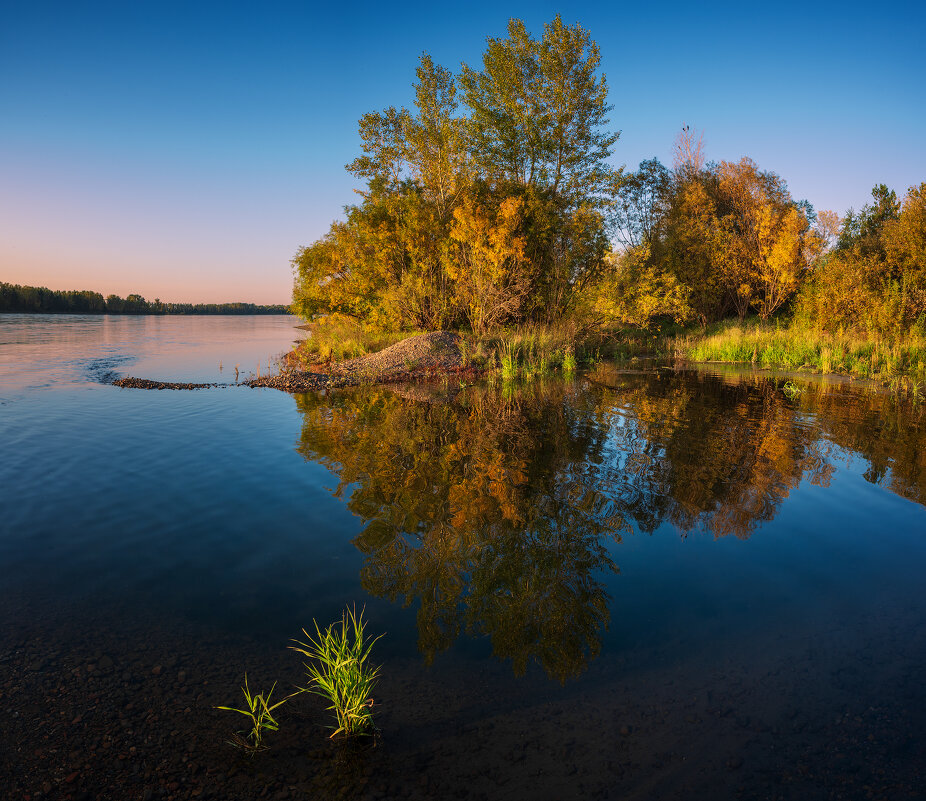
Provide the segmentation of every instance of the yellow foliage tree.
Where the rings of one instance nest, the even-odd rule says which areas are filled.
[[[593,310],[596,317],[640,327],[647,327],[660,317],[671,317],[678,323],[690,317],[691,309],[687,304],[687,290],[664,265],[651,259],[650,245],[641,245],[615,257],[615,268],[606,273],[594,290]]]
[[[724,312],[725,300],[723,288],[723,264],[718,254],[723,253],[722,238],[718,236],[716,203],[699,175],[682,182],[677,190],[669,211],[662,236],[654,245],[654,258],[665,266],[687,290],[687,302],[694,316],[703,326],[720,316]]]
[[[517,316],[529,293],[531,285],[525,253],[525,239],[520,233],[523,220],[523,204],[520,198],[510,197],[502,201],[494,212],[468,198],[455,209],[450,235],[456,245],[455,256],[447,265],[447,271],[457,287],[457,292],[473,331],[480,336],[490,328]]]
[[[794,206],[779,211],[766,201],[761,204],[757,211],[757,227],[758,255],[755,272],[759,290],[757,307],[762,319],[767,319],[797,289],[801,274],[806,266],[803,243],[808,227],[806,218]]]
[[[809,224],[803,209],[793,201],[783,180],[774,173],[761,171],[751,159],[745,157],[738,162],[721,162],[716,171],[716,189],[720,214],[718,226],[723,277],[729,298],[741,319],[752,305],[765,320],[797,290],[802,271],[807,267]]]

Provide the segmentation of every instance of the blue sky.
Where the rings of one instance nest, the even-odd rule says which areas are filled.
[[[357,119],[367,111],[411,102],[415,66],[423,50],[448,68],[478,64],[488,36],[504,36],[508,17],[521,17],[536,34],[556,13],[587,28],[599,45],[611,92],[613,126],[622,131],[613,162],[630,166],[655,155],[669,164],[673,139],[683,122],[703,131],[708,159],[737,159],[745,154],[786,178],[794,196],[840,212],[864,204],[874,183],[884,182],[899,192],[926,179],[926,12],[920,4],[819,4],[571,3],[385,4],[381,3],[45,3],[0,4],[0,280],[60,288],[88,288],[165,300],[288,302],[291,286],[290,257],[326,231],[359,186],[342,167],[359,153]]]

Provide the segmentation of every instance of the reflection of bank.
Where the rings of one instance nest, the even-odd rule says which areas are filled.
[[[745,538],[775,515],[789,492],[805,480],[825,487],[832,475],[835,446],[808,423],[808,414],[847,442],[850,421],[880,414],[883,397],[808,391],[790,399],[774,381],[752,376],[735,383],[696,373],[609,373],[603,368],[594,380],[580,385],[546,381],[516,387],[478,386],[444,394],[431,391],[426,396],[386,387],[362,388],[325,397],[309,395],[296,399],[304,419],[299,449],[305,458],[325,464],[338,478],[337,496],[350,486],[349,509],[366,523],[354,543],[365,556],[361,580],[368,593],[418,605],[419,646],[428,661],[462,635],[489,635],[495,655],[511,660],[516,673],[535,661],[561,682],[581,672],[600,649],[601,631],[610,618],[602,571],[617,571],[606,549],[634,530],[651,532],[668,522],[684,533],[697,529]],[[908,457],[921,453],[921,435],[883,438],[872,446],[870,429],[863,453],[881,457],[897,444],[905,444]]]

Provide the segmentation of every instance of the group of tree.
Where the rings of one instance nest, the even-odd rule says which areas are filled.
[[[620,321],[644,324],[662,315],[706,324],[735,314],[741,321],[750,310],[765,319],[785,308],[805,327],[839,331],[902,334],[917,325],[926,334],[926,184],[910,188],[902,205],[894,192],[881,185],[872,190],[874,201],[857,213],[850,209],[842,221],[834,212],[815,213],[810,203],[794,201],[780,176],[760,170],[752,160],[704,164],[700,142],[685,128],[677,141],[674,169],[670,171],[656,160],[646,161],[621,183],[613,209],[614,231],[623,248],[613,256],[615,269],[606,274],[591,301],[597,312]]]
[[[282,314],[289,313],[289,307],[284,305],[263,305],[241,302],[216,304],[166,303],[157,299],[149,301],[137,294],[131,294],[124,298],[114,294],[104,297],[101,293],[92,291],[66,291],[52,290],[42,287],[25,286],[0,282],[0,312],[72,314],[148,314],[165,315],[169,314],[202,315],[218,314],[225,315]]]
[[[781,176],[761,169],[749,158],[705,164],[701,140],[685,127],[677,140],[674,169],[670,170],[655,159],[644,162],[620,184],[612,209],[613,233],[622,247],[612,255],[614,269],[606,274],[590,302],[601,315],[643,325],[660,316],[670,316],[680,321],[695,320],[703,324],[736,314],[742,320],[751,309],[766,320],[789,301],[807,273],[825,250],[835,216],[827,212],[817,216],[808,202],[794,200]]]
[[[488,38],[480,69],[464,65],[457,75],[422,55],[418,69],[413,110],[392,107],[362,116],[359,125],[363,154],[346,167],[367,186],[323,238],[296,253],[293,309],[307,319],[330,313],[345,315],[373,329],[430,329],[467,326],[478,334],[496,326],[577,317],[587,323],[648,325],[663,320],[706,323],[753,312],[764,318],[798,308],[824,326],[910,327],[926,310],[926,203],[926,184],[911,189],[902,206],[884,186],[875,189],[875,203],[843,219],[793,198],[784,179],[749,159],[705,163],[702,140],[686,126],[679,135],[671,169],[655,159],[641,163],[636,172],[610,166],[618,132],[609,126],[608,85],[599,70],[600,52],[586,30],[554,18],[537,40],[519,20],[510,20],[507,39]]]
[[[346,168],[367,183],[359,203],[345,208],[345,219],[334,223],[325,237],[295,254],[294,310],[308,318],[321,313],[341,313],[373,327],[433,329],[468,325],[480,333],[495,325],[528,320],[550,321],[571,312],[584,288],[597,278],[609,249],[605,211],[621,173],[607,163],[618,134],[608,128],[607,79],[598,73],[600,50],[581,26],[568,26],[558,17],[545,26],[541,39],[534,38],[519,20],[510,20],[506,39],[489,39],[480,70],[464,65],[458,76],[423,55],[417,70],[414,110],[392,107],[362,116],[359,125],[364,153]]]
[[[807,326],[836,332],[854,330],[874,335],[898,336],[911,332],[926,336],[926,182],[910,188],[901,202],[894,191],[882,184],[872,188],[872,201],[856,213],[851,208],[841,223],[835,247],[807,276],[795,303],[795,319]]]

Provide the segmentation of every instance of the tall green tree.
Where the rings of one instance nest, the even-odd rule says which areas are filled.
[[[882,229],[887,222],[898,219],[901,207],[895,191],[890,189],[883,183],[872,188],[872,203],[867,204],[857,213],[850,209],[843,221],[842,230],[836,248],[838,252],[844,253],[854,251],[858,256],[884,259],[885,254],[881,237]]]
[[[624,175],[616,190],[616,195],[610,206],[609,215],[612,231],[616,239],[627,248],[634,248],[651,244],[668,210],[673,190],[672,174],[656,157],[640,163],[637,171]]]
[[[599,74],[600,52],[587,31],[578,25],[568,27],[558,14],[552,22],[545,25],[541,40],[534,39],[520,20],[510,20],[507,39],[488,38],[481,71],[463,65],[460,81],[469,108],[473,157],[489,181],[506,181],[550,191],[553,197],[574,205],[603,199],[611,194],[616,174],[608,162],[620,133],[610,129],[608,115],[612,108],[607,102],[608,90],[605,74]]]

